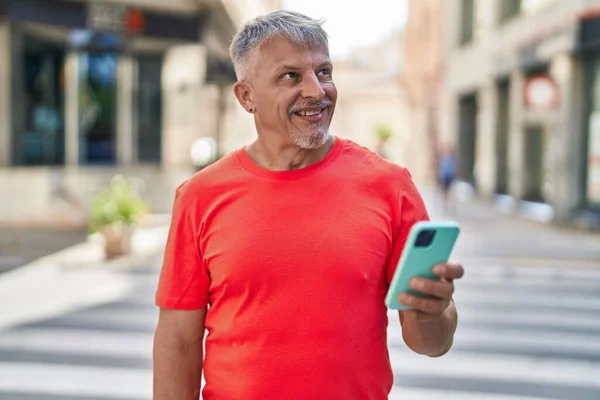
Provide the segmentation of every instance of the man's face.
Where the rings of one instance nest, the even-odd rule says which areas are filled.
[[[310,48],[300,48],[281,37],[276,37],[262,45],[259,50],[257,59],[253,61],[250,84],[252,100],[255,105],[257,126],[263,131],[283,135],[294,144],[305,149],[319,148],[327,142],[330,136],[329,129],[337,98],[337,91],[332,79],[332,67],[327,48],[322,47]]]

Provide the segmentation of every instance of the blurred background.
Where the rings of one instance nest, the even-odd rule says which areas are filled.
[[[331,133],[353,140],[410,169],[435,219],[453,218],[464,227],[453,257],[464,264],[468,274],[458,285],[456,298],[461,320],[453,351],[442,359],[431,360],[411,354],[403,344],[395,318],[390,323],[389,338],[395,381],[391,399],[600,399],[600,0],[371,0],[367,3],[315,0],[0,0],[0,399],[151,399],[151,347],[156,318],[153,297],[175,188],[190,175],[255,138],[254,119],[239,106],[230,89],[236,78],[227,52],[231,38],[247,19],[283,8],[325,19],[339,95]]]

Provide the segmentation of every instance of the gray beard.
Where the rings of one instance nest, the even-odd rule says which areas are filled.
[[[321,147],[327,143],[332,136],[328,129],[319,129],[314,135],[306,136],[293,133],[290,136],[291,140],[299,147],[306,150],[312,150],[317,149]]]

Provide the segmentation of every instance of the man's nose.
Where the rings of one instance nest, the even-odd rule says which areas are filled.
[[[305,98],[312,98],[318,101],[322,100],[325,95],[325,91],[323,88],[322,83],[314,72],[309,74],[303,79],[302,84],[302,96]]]

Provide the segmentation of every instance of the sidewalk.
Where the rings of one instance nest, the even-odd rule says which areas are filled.
[[[456,220],[461,226],[461,234],[455,252],[459,256],[484,262],[499,259],[510,260],[512,263],[527,266],[545,265],[560,260],[567,261],[574,267],[600,267],[600,234],[592,232],[556,226],[551,224],[532,221],[516,215],[507,215],[496,208],[493,204],[476,198],[456,203],[456,211],[452,213],[444,213],[437,188],[431,187],[421,187],[420,190],[427,204],[432,219],[447,219]]]
[[[132,290],[131,281],[123,271],[146,267],[157,263],[162,255],[168,230],[168,219],[162,217],[157,223],[137,229],[132,239],[132,255],[109,261],[104,259],[102,238],[97,235],[90,235],[85,241],[0,275],[0,330],[9,326],[26,323],[63,314],[67,312],[118,299],[126,296]]]

